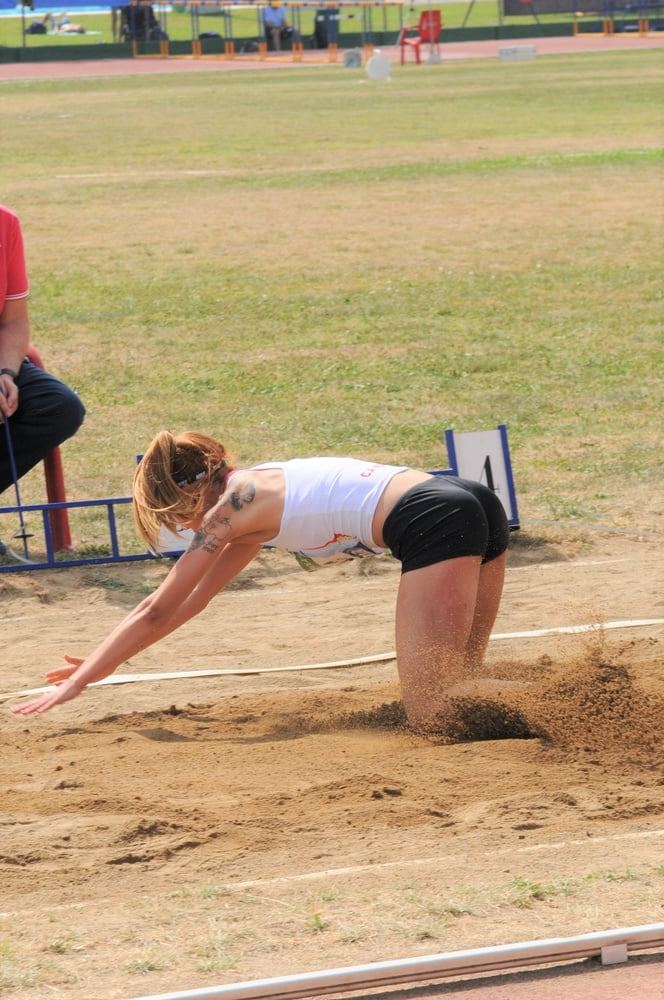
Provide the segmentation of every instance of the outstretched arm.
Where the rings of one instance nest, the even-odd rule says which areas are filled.
[[[184,554],[155,593],[143,600],[83,662],[71,657],[67,660],[72,666],[54,670],[47,674],[47,679],[59,685],[55,689],[29,702],[12,706],[10,711],[22,715],[41,713],[76,697],[89,684],[102,680],[128,659],[157,642],[204,609],[211,599],[252,560],[261,548],[260,544],[253,543],[231,542],[217,555],[215,546],[202,544],[199,532],[190,550]]]

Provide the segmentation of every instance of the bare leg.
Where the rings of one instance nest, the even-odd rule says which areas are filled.
[[[475,611],[470,637],[467,645],[465,666],[469,674],[477,675],[478,670],[482,667],[491,633],[498,613],[504,582],[507,552],[481,566]]]
[[[477,608],[481,576],[481,559],[473,556],[453,559],[402,574],[396,607],[396,649],[403,704],[410,724],[421,729],[431,728],[449,688],[466,678],[468,648],[472,636],[475,648],[479,648],[489,614]]]

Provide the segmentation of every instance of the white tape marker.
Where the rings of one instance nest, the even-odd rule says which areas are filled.
[[[88,686],[89,688],[110,685],[155,681],[212,677],[255,675],[312,670],[348,668],[372,663],[387,662],[396,659],[395,651],[382,654],[340,661],[273,667],[254,667],[202,670],[178,672],[138,674],[115,674]],[[556,634],[575,634],[610,629],[640,627],[664,624],[664,619],[643,619],[558,627],[519,632],[491,634],[491,640],[537,637]],[[0,695],[0,702],[13,698],[35,695],[52,690],[52,685],[38,688],[15,691]]]
[[[574,626],[558,627],[517,632],[496,634],[491,635],[491,639],[502,639],[536,637],[557,634],[573,634],[611,629],[646,626],[664,624],[664,619],[645,619],[643,620],[635,620],[617,621]]]

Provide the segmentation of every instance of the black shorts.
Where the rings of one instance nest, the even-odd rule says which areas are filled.
[[[383,529],[383,538],[392,555],[401,561],[403,573],[447,560],[465,556],[481,556],[483,564],[493,560],[506,550],[509,540],[509,526],[503,505],[494,492],[482,484],[452,476],[434,476],[416,485],[404,493],[386,518]]]

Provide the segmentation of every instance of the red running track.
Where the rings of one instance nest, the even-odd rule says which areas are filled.
[[[270,55],[263,60],[245,55],[238,55],[233,59],[219,58],[161,57],[13,63],[0,65],[0,81],[150,74],[158,73],[259,71],[317,65],[329,65],[325,52],[306,50],[302,62],[294,62],[290,57]],[[632,50],[664,49],[664,33],[643,36],[625,33],[608,36],[581,33],[577,36],[547,37],[525,39],[443,43],[440,48],[442,61],[436,68],[451,60],[462,60],[478,58],[497,58],[502,47],[535,45],[537,56]],[[399,50],[395,47],[382,47],[381,52],[394,64],[399,64]],[[424,47],[422,69],[433,69],[426,62],[426,47]],[[343,69],[343,52],[336,64]]]

